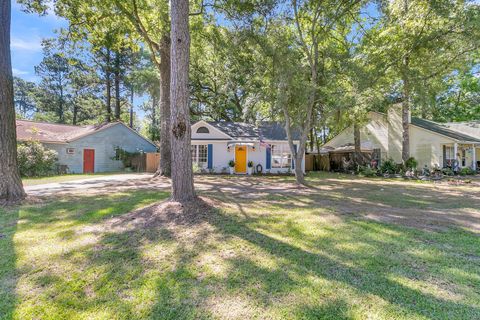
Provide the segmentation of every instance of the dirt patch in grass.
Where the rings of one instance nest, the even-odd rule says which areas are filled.
[[[182,204],[182,203],[166,200],[147,207],[136,210],[129,213],[109,220],[107,227],[111,230],[115,230],[124,231],[125,229],[142,228],[155,228],[161,225],[171,224],[172,225],[193,225],[207,221],[215,208],[219,206],[220,202],[204,197],[198,197],[196,200]]]

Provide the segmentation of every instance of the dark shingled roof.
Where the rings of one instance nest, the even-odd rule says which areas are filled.
[[[242,138],[252,138],[256,139],[261,138],[265,140],[287,140],[286,131],[282,123],[276,122],[260,122],[257,126],[253,124],[237,122],[217,121],[215,122],[207,122],[211,125],[235,139]],[[300,140],[300,130],[293,130],[292,135],[293,140]]]
[[[233,138],[256,138],[259,136],[258,129],[252,124],[237,122],[218,121],[216,122],[207,122],[211,125]]]
[[[261,122],[259,126],[263,139],[272,140],[287,140],[287,136],[285,128],[283,124],[278,122]],[[292,136],[293,140],[299,140],[301,135],[301,131],[295,128],[292,132]]]
[[[469,142],[473,142],[480,143],[480,139],[464,134],[460,132],[449,129],[448,127],[439,123],[433,122],[428,120],[422,119],[416,117],[412,117],[411,124],[433,132],[443,135],[456,140]]]

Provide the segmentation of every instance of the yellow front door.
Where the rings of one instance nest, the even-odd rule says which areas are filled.
[[[246,173],[247,163],[247,147],[245,146],[236,146],[235,151],[235,172],[238,173]]]

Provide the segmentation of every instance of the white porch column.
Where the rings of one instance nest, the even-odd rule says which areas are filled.
[[[460,163],[458,159],[458,143],[455,142],[454,145],[454,159],[457,164],[458,167],[460,167]],[[453,165],[455,165],[454,163]]]
[[[473,162],[473,165],[472,166],[473,170],[476,170],[477,168],[476,151],[476,148],[474,143],[472,146],[473,152],[472,158]]]

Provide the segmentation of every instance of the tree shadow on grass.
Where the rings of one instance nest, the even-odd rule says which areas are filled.
[[[11,319],[20,305],[23,313],[27,307],[29,313],[23,317],[45,317],[50,313],[59,317],[75,317],[74,309],[87,310],[91,308],[98,308],[99,301],[91,293],[93,284],[88,282],[88,278],[83,278],[83,254],[95,246],[90,243],[76,245],[75,241],[82,236],[82,228],[95,228],[111,218],[167,197],[168,192],[138,191],[125,194],[119,194],[107,196],[67,197],[54,202],[29,204],[11,209],[0,209],[0,319]],[[42,257],[36,254],[36,250],[45,251],[46,247],[51,247],[50,252],[46,251]],[[111,255],[111,259],[120,261],[129,255],[119,256]],[[22,279],[21,289],[30,291],[19,293],[17,279]],[[120,300],[117,306],[121,309],[126,309]],[[22,257],[21,263],[17,258],[17,254]],[[28,240],[34,234],[33,242]],[[14,242],[15,233],[19,238]],[[116,280],[122,280],[122,274]],[[95,235],[95,230],[88,234]],[[134,257],[137,252],[131,252]]]
[[[129,212],[140,206],[149,204],[157,200],[161,200],[167,198],[170,193],[163,191],[155,191],[151,190],[143,191],[135,190],[137,191],[123,192],[110,195],[76,196],[64,196],[56,201],[52,201],[37,205],[28,207],[27,214],[22,217],[22,229],[37,228],[37,229],[48,228],[54,224],[59,222],[66,223],[70,225],[80,225],[99,222],[103,219],[109,218]]]
[[[313,277],[326,281],[334,287],[337,283],[343,288],[363,297],[374,296],[386,301],[396,313],[429,319],[459,319],[480,317],[480,308],[461,301],[455,301],[417,290],[394,280],[396,275],[429,279],[429,270],[417,270],[408,264],[417,258],[408,253],[409,243],[414,242],[413,236],[423,236],[421,231],[410,232],[399,228],[373,222],[345,221],[359,226],[349,237],[364,246],[359,252],[347,251],[336,246],[335,240],[305,237],[304,241],[313,247],[308,250],[267,235],[256,230],[251,226],[259,223],[262,218],[242,215],[237,216],[212,208],[208,214],[203,215],[192,223],[172,222],[169,218],[156,223],[153,229],[162,234],[167,235],[165,239],[153,237],[147,239],[152,242],[169,241],[169,246],[177,245],[170,258],[171,266],[156,274],[152,290],[156,291],[153,305],[144,316],[154,319],[195,319],[211,317],[212,305],[207,303],[213,299],[222,305],[222,297],[234,297],[239,303],[246,293],[249,300],[261,310],[278,307],[285,309],[286,317],[306,319],[350,319],[353,302],[341,297],[319,297],[304,303],[296,301],[291,304],[279,304],[278,299],[298,290],[311,289],[306,278]],[[107,234],[101,240],[101,249],[90,257],[92,263],[102,266],[109,283],[125,283],[126,279],[144,276],[156,268],[156,264],[148,265],[140,253],[144,248],[146,231],[135,227],[126,233]],[[227,267],[226,277],[211,275],[204,276],[196,266],[203,253],[211,252],[218,258],[221,254],[222,247],[207,240],[213,234],[220,243],[235,243],[239,240],[247,242],[254,248],[252,252],[237,252],[234,256],[220,258]],[[276,267],[266,267],[256,261],[258,253],[266,254],[274,259]],[[376,231],[364,229],[377,227],[386,232],[390,238],[378,239],[368,236]],[[396,254],[408,257],[404,265],[398,265],[399,261],[395,259]],[[132,275],[128,273],[132,268],[138,271]],[[198,228],[203,229],[209,225],[213,227],[199,232]],[[116,253],[126,251],[131,252],[127,255]],[[338,232],[353,232],[339,228]],[[135,313],[131,310],[130,316],[135,318]],[[395,253],[384,254],[389,249]],[[176,230],[167,232],[172,226]],[[297,233],[295,239],[303,237]],[[259,319],[263,315],[256,313]]]
[[[413,227],[425,230],[444,230],[449,228],[453,225],[464,229],[475,230],[480,234],[480,214],[477,210],[480,206],[480,198],[475,190],[467,191],[463,190],[438,189],[430,185],[419,184],[415,185],[398,182],[372,181],[357,179],[347,180],[329,179],[311,181],[313,188],[298,188],[292,183],[280,186],[266,183],[261,184],[255,183],[249,184],[249,179],[245,178],[239,183],[225,183],[221,181],[206,180],[198,183],[208,187],[204,194],[212,190],[211,197],[237,204],[238,210],[244,210],[239,202],[247,203],[262,198],[270,207],[281,210],[330,208],[338,214],[342,214]]]
[[[255,269],[254,265],[245,261],[232,261],[232,268],[250,276],[249,282],[256,283],[271,284],[265,287],[266,292],[290,291],[296,284],[291,281],[281,281],[282,278],[290,279],[286,271],[300,275],[311,275],[331,281],[342,283],[368,295],[375,295],[410,314],[431,319],[462,319],[466,317],[480,318],[480,309],[471,305],[441,298],[406,286],[392,279],[389,275],[393,275],[390,263],[376,260],[377,266],[373,265],[369,269],[358,267],[332,259],[332,256],[342,256],[341,250],[331,248],[327,254],[313,253],[258,232],[247,226],[253,222],[242,219],[235,219],[230,216],[217,211],[217,217],[211,221],[219,231],[231,237],[237,237],[246,241],[274,256],[278,259],[287,261],[284,265],[282,271],[277,270],[273,273],[269,273],[260,268]],[[363,238],[359,233],[356,237],[358,242],[371,242],[371,240]],[[358,258],[355,253],[351,253],[347,260],[354,262]],[[403,267],[403,271],[408,271],[408,267]],[[372,255],[381,254],[380,252],[374,252]],[[373,248],[379,244],[372,243]]]
[[[138,211],[129,212],[150,195],[133,199],[133,204],[122,203],[120,198],[90,198],[78,207],[66,201],[35,211],[24,219],[21,228],[44,228],[57,221],[70,221],[75,225],[104,225],[95,231],[97,240],[84,246],[74,246],[60,257],[76,266],[69,274],[54,274],[55,268],[39,275],[36,281],[42,288],[39,304],[49,302],[53,316],[60,315],[68,305],[68,316],[103,315],[110,318],[195,319],[218,316],[213,310],[212,301],[224,308],[223,298],[232,298],[237,304],[244,298],[259,309],[251,314],[261,319],[264,310],[281,308],[283,318],[322,319],[349,319],[353,301],[352,297],[331,297],[307,280],[313,278],[321,280],[333,290],[338,288],[369,301],[367,297],[374,296],[385,301],[396,314],[429,319],[453,319],[480,318],[480,309],[462,300],[454,301],[412,288],[395,280],[395,275],[426,280],[431,276],[438,276],[427,270],[417,270],[409,264],[417,258],[408,250],[419,241],[430,240],[430,236],[422,231],[411,231],[385,224],[357,220],[341,215],[342,225],[322,236],[303,234],[301,229],[285,220],[276,211],[269,215],[250,213],[252,208],[261,205],[263,199],[240,198],[219,188],[215,194],[219,203],[234,201],[235,213],[209,208],[195,219],[180,219],[172,215],[158,215],[154,206]],[[286,195],[287,202],[277,203],[275,210],[289,211],[295,204],[294,195]],[[208,268],[223,265],[226,272],[209,274],[202,266],[205,255],[214,260],[205,262]],[[283,299],[290,294],[306,290],[309,301]],[[312,211],[320,202],[307,200],[297,207]],[[58,237],[68,240],[74,238],[69,230],[59,230]],[[351,251],[341,246],[354,241],[360,249]],[[479,242],[471,234],[468,238],[472,247]],[[463,267],[460,258],[458,268],[466,274],[471,272]],[[262,260],[264,256],[273,263],[267,267]],[[331,239],[334,231],[346,236]],[[397,259],[396,254],[406,258],[405,265]],[[384,232],[385,237],[375,238],[372,234]],[[451,238],[439,239],[442,245],[450,242]],[[280,225],[284,232],[277,232],[274,228]],[[45,209],[52,210],[42,218]],[[52,255],[53,264],[59,257]],[[112,206],[116,208],[111,211],[106,209]]]
[[[16,268],[16,255],[13,237],[14,237],[16,231],[19,214],[19,208],[2,209],[0,206],[0,319],[12,319],[14,312],[17,298],[15,292],[16,282],[17,276],[15,266]]]

